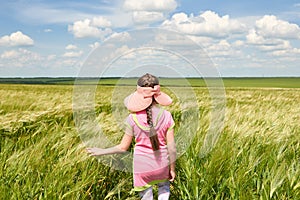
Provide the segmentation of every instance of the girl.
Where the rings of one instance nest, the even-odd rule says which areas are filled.
[[[137,90],[132,94],[125,98],[124,102],[127,109],[131,112],[126,120],[126,126],[125,133],[119,145],[107,149],[93,148],[87,148],[87,151],[93,156],[95,156],[126,152],[130,145],[134,136],[135,142],[133,161],[134,190],[139,192],[140,197],[143,199],[153,199],[153,193],[152,186],[157,184],[158,188],[158,199],[169,199],[170,193],[170,181],[173,181],[176,175],[175,170],[176,150],[174,136],[174,122],[170,113],[157,105],[159,104],[164,106],[172,104],[171,98],[166,94],[160,91],[160,87],[158,78],[148,73],[138,79],[137,86]]]

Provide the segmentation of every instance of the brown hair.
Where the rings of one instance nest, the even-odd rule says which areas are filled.
[[[152,113],[152,105],[156,102],[154,97],[151,105],[146,108],[147,120],[147,122],[150,128],[150,131],[149,136],[152,147],[152,148],[154,151],[159,150],[159,142],[157,134],[153,124]],[[137,85],[141,87],[154,87],[155,85],[159,85],[159,81],[158,78],[152,75],[147,73],[139,78],[137,82]]]

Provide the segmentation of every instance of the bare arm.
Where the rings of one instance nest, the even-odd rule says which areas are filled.
[[[124,135],[120,143],[121,144],[116,145],[116,146],[104,149],[95,147],[89,148],[87,148],[88,153],[93,156],[97,156],[113,154],[118,154],[125,153],[128,149],[132,141],[133,136],[127,135],[129,134],[124,134]]]
[[[174,129],[172,129],[167,132],[167,146],[169,155],[170,163],[170,181],[174,181],[176,174],[175,170],[176,156],[176,146],[174,136]]]

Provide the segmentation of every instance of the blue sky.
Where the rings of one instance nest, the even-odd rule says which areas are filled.
[[[78,75],[80,66],[89,55],[93,49],[100,47],[105,40],[113,35],[124,33],[142,27],[155,27],[173,30],[182,33],[200,45],[211,59],[222,76],[300,76],[300,0],[249,1],[219,0],[202,1],[184,0],[163,0],[159,1],[149,0],[79,0],[75,1],[39,0],[14,0],[1,2],[0,11],[0,77],[74,76]],[[121,54],[131,49],[123,46]]]

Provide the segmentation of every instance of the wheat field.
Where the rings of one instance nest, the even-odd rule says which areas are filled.
[[[300,89],[294,88],[264,88],[226,87],[226,104],[224,126],[214,148],[206,156],[199,156],[208,127],[211,106],[209,94],[206,88],[202,87],[192,88],[199,99],[199,112],[201,113],[200,128],[192,139],[191,144],[184,154],[178,158],[176,167],[177,173],[176,181],[171,184],[171,199],[281,199],[300,199]],[[0,199],[138,199],[138,195],[132,191],[132,174],[112,168],[87,155],[84,143],[81,139],[74,123],[72,105],[73,85],[42,85],[0,84]],[[121,129],[111,122],[112,115],[110,94],[114,89],[114,85],[97,87],[95,103],[96,116],[102,116],[100,122],[103,130],[108,132],[114,141],[118,141],[122,135]],[[175,120],[180,121],[176,104],[169,108]]]

